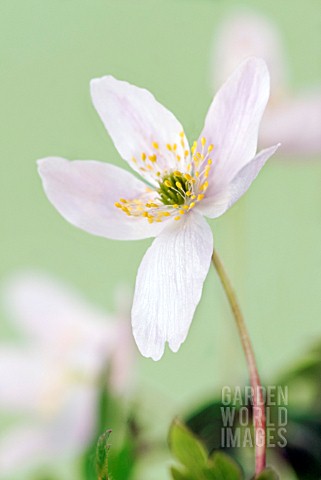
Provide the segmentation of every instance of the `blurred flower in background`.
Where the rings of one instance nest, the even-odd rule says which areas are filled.
[[[16,275],[4,287],[4,302],[21,338],[18,343],[3,342],[0,346],[0,407],[3,412],[12,413],[18,420],[3,431],[0,440],[0,479],[6,479],[21,469],[25,472],[51,464],[79,455],[93,439],[97,425],[97,412],[101,390],[109,390],[114,396],[123,395],[128,390],[129,378],[132,374],[133,352],[128,306],[130,301],[127,294],[117,292],[118,314],[108,315],[89,305],[72,290],[44,275],[30,272]]]
[[[262,145],[279,142],[282,144],[281,151],[282,155],[294,156],[313,156],[321,153],[321,85],[298,92],[292,92],[289,84],[286,57],[281,35],[276,26],[270,19],[250,11],[240,11],[229,16],[220,26],[214,40],[211,62],[211,79],[214,91],[226,76],[230,74],[237,65],[248,56],[256,56],[264,58],[268,65],[271,76],[271,91],[270,100],[261,124],[260,135],[260,144]]]

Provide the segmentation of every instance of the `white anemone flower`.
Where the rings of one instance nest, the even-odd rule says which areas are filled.
[[[76,292],[42,274],[29,272],[17,274],[6,285],[4,292],[4,302],[21,338],[19,345],[3,341],[0,345],[0,410],[16,417],[14,424],[4,429],[0,437],[0,478],[9,478],[20,470],[25,472],[57,463],[57,458],[68,460],[80,454],[92,439],[96,426],[96,416],[100,389],[108,387],[116,395],[125,394],[132,373],[133,353],[129,316],[122,311],[117,315],[108,315],[89,305]]]
[[[264,58],[268,66],[272,79],[270,100],[265,113],[260,130],[259,143],[263,145],[280,141],[282,145],[282,154],[293,157],[302,156],[313,156],[321,153],[321,93],[320,84],[297,92],[292,90],[289,83],[289,75],[287,69],[287,58],[281,35],[276,25],[268,17],[252,12],[240,10],[230,15],[221,23],[214,37],[211,61],[211,82],[214,88],[221,83],[222,79],[226,78],[241,61],[252,55]]]
[[[166,341],[175,353],[186,338],[197,304],[200,300],[203,284],[209,269],[213,248],[212,232],[204,217],[215,218],[223,214],[244,194],[267,160],[276,151],[278,144],[256,154],[259,124],[269,97],[269,74],[265,62],[256,58],[249,58],[239,66],[217,93],[209,110],[199,139],[193,143],[191,151],[182,126],[178,120],[147,91],[109,76],[92,80],[91,93],[94,105],[121,156],[143,180],[122,169],[112,165],[93,161],[69,161],[62,158],[51,157],[39,160],[39,170],[47,197],[65,219],[90,233],[112,239],[129,240],[157,237],[146,253],[139,267],[132,310],[132,326],[135,339],[142,355],[158,360],[163,354]]]

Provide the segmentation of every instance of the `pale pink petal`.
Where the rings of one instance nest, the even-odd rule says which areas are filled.
[[[130,391],[134,383],[136,350],[132,334],[130,323],[130,315],[126,318],[119,318],[115,326],[115,334],[114,349],[113,349],[110,361],[111,367],[109,381],[109,386],[113,392],[119,395],[124,395]]]
[[[46,274],[34,271],[24,271],[11,276],[3,288],[3,297],[4,303],[12,319],[23,333],[27,334],[30,340],[37,341],[42,348],[49,349],[56,351],[71,350],[78,346],[85,348],[87,344],[93,342],[98,346],[98,339],[108,338],[110,332],[112,334],[114,319],[98,309],[89,304],[75,291],[62,282],[50,277]],[[107,350],[106,341],[102,347]],[[110,340],[109,350],[113,346]]]
[[[213,89],[220,85],[233,71],[239,64],[243,60],[251,56],[263,58],[267,64],[271,77],[271,95],[277,95],[284,90],[287,74],[285,70],[285,55],[283,51],[283,43],[280,37],[280,33],[276,26],[268,17],[249,11],[239,10],[228,16],[223,20],[215,34],[213,41],[213,52],[211,60],[212,80]]]
[[[207,196],[212,196],[214,192],[220,190],[220,185],[229,183],[238,171],[252,159],[256,152],[259,126],[269,95],[269,75],[266,65],[262,59],[250,58],[241,64],[237,70],[233,73],[221,88],[215,97],[207,115],[204,128],[201,137],[206,137],[207,144],[214,144],[214,149],[211,155],[213,163],[209,179],[209,187],[207,191]]]
[[[118,240],[133,240],[156,236],[164,225],[159,223],[149,224],[144,217],[128,216],[113,204],[122,198],[133,199],[147,192],[147,186],[128,172],[113,165],[94,161],[70,161],[56,157],[49,157],[39,161],[39,172],[43,182],[43,186],[48,198],[62,216],[72,224],[92,234]]]
[[[300,156],[311,155],[320,155],[321,151],[321,91],[311,92],[287,98],[269,106],[263,118],[262,125],[260,132],[260,144],[265,144],[274,143],[278,141],[282,142],[282,155]]]
[[[58,457],[70,457],[81,453],[86,446],[93,440],[93,435],[95,432],[97,417],[97,408],[99,408],[98,389],[93,385],[84,385],[75,383],[66,390],[65,395],[64,403],[62,407],[55,417],[44,426],[48,444],[51,450],[53,458]]]
[[[36,410],[39,404],[39,400],[47,375],[46,365],[44,365],[43,359],[39,354],[28,349],[8,346],[2,346],[0,350],[0,405],[2,409],[13,411],[25,411],[27,412]]]
[[[180,135],[183,131],[183,127],[171,112],[158,102],[151,93],[146,90],[116,79],[111,76],[106,76],[91,81],[91,92],[93,103],[115,145],[121,156],[137,171],[155,185],[157,184],[155,172],[172,168],[177,169],[179,165],[176,155],[179,155],[181,163],[185,162],[184,157],[189,157],[189,149],[187,141],[184,135],[184,147],[181,143],[182,139]],[[153,155],[157,155],[157,162],[154,164],[147,159]],[[167,145],[176,145],[175,154],[168,149]],[[155,170],[149,170],[145,164],[152,166]],[[146,154],[146,161],[142,161],[142,154]],[[158,148],[153,146],[153,142],[158,143]]]
[[[142,354],[155,360],[160,359],[164,351],[165,344],[167,340],[171,349],[176,352],[186,337],[197,305],[201,296],[203,284],[209,268],[213,247],[213,239],[211,229],[203,218],[195,213],[189,213],[179,221],[171,224],[155,240],[144,256],[138,271],[132,314],[133,333],[137,344]]]
[[[248,189],[259,173],[261,169],[269,158],[275,153],[279,146],[278,144],[262,151],[254,157],[254,159],[247,164],[236,174],[234,178],[224,190],[215,195],[211,198],[207,198],[200,202],[198,209],[202,214],[211,218],[215,218],[221,215],[227,211]]]
[[[3,431],[0,440],[0,471],[1,478],[17,478],[21,479],[25,477],[30,470],[45,465],[50,457],[50,451],[42,428],[34,425],[25,425],[13,428],[9,431]]]

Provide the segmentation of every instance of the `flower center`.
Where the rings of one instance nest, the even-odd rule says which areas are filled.
[[[188,174],[183,174],[177,170],[173,172],[164,176],[162,180],[159,184],[160,186],[158,190],[159,195],[161,200],[164,205],[182,205],[186,203],[186,199],[192,195],[193,183],[194,179]]]
[[[178,170],[169,171],[165,170],[162,176],[159,170],[157,173],[159,188],[154,189],[147,187],[146,192],[139,197],[131,200],[121,198],[120,201],[115,203],[115,206],[120,209],[129,216],[140,217],[145,217],[150,223],[157,222],[161,222],[165,217],[174,216],[174,220],[180,220],[181,216],[187,213],[192,209],[205,197],[205,193],[208,187],[208,178],[212,163],[210,152],[215,148],[211,144],[206,148],[206,140],[203,136],[200,140],[200,149],[195,141],[191,149],[192,155],[191,163],[185,163],[185,172]]]

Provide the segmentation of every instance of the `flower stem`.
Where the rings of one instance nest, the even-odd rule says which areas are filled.
[[[263,393],[258,372],[254,353],[251,342],[238,301],[223,265],[215,249],[212,256],[212,261],[226,294],[236,322],[247,363],[251,382],[253,402],[253,418],[255,437],[255,471],[257,475],[264,470],[266,462],[266,433],[265,428],[266,422],[264,401],[263,397]]]

